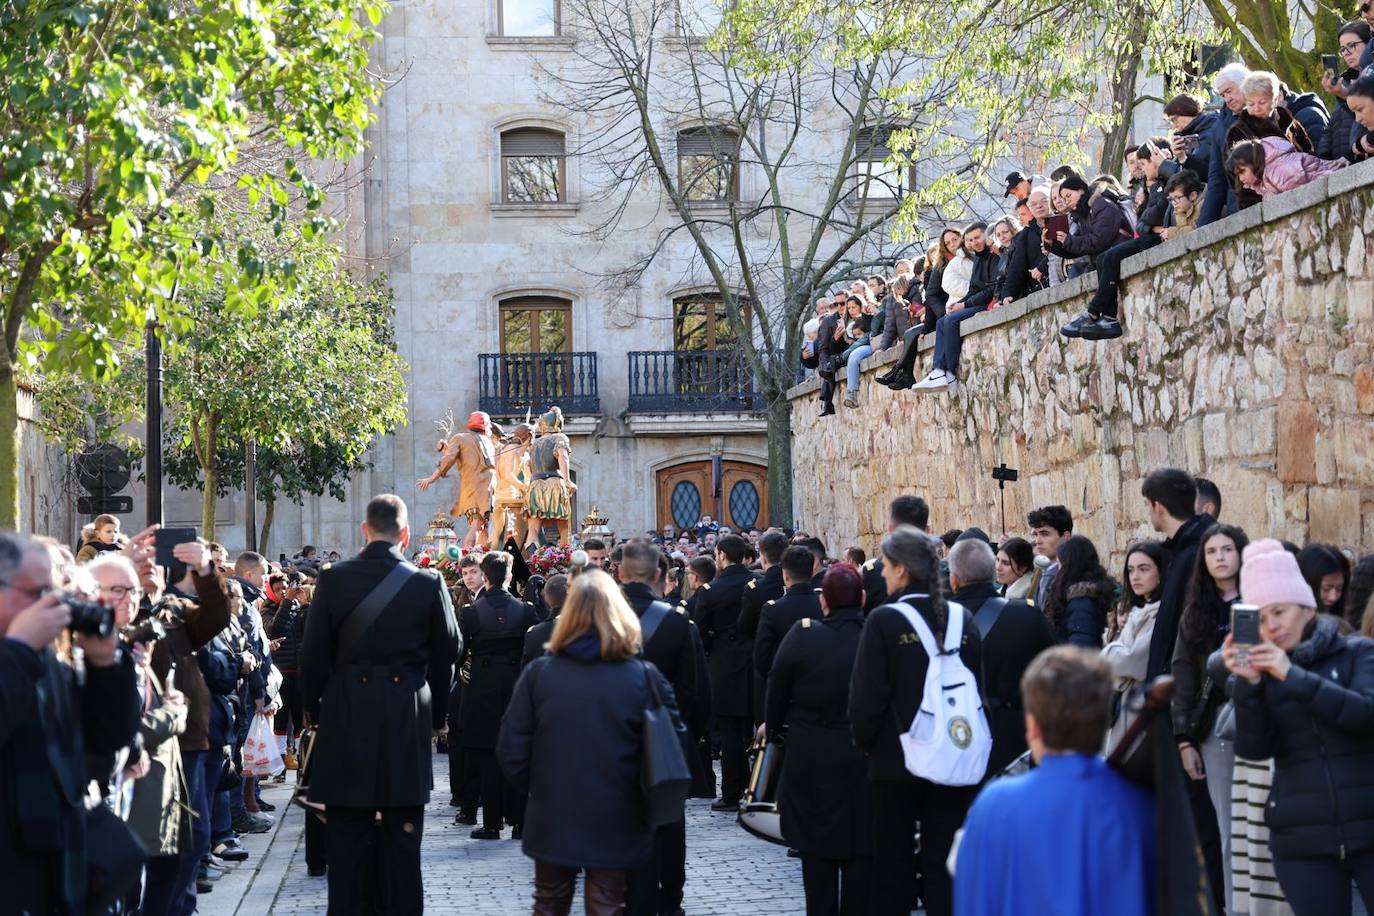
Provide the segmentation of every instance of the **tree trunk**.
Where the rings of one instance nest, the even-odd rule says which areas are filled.
[[[793,526],[792,498],[791,433],[790,429],[791,403],[784,390],[779,392],[771,390],[767,392],[768,489],[768,525],[789,528]]]
[[[218,418],[212,414],[206,417],[201,450],[199,454],[203,476],[202,511],[202,537],[211,541],[216,540],[215,535],[216,514],[219,479],[217,434],[218,430]]]
[[[1118,112],[1118,118],[1110,129],[1104,133],[1099,165],[1099,173],[1117,176],[1122,175],[1124,167],[1124,151],[1131,132],[1133,113],[1136,102],[1136,88],[1141,59],[1141,42],[1143,38],[1144,27],[1142,22],[1131,34],[1130,50],[1118,51],[1113,61],[1114,66],[1109,75],[1111,81],[1109,87],[1114,112]]]
[[[19,530],[20,512],[19,486],[20,482],[18,390],[12,361],[0,358],[0,470],[0,508],[0,529]]]
[[[258,552],[264,556],[268,556],[269,546],[269,538],[274,517],[275,499],[270,498],[265,501],[264,512],[260,535],[258,539]]]

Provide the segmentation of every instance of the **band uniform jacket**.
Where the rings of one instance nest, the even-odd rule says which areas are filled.
[[[441,478],[456,466],[459,477],[459,494],[449,513],[456,519],[461,518],[472,512],[484,514],[492,510],[496,478],[494,448],[488,436],[469,430],[454,435],[447,440],[438,470]]]
[[[882,576],[883,564],[881,557],[875,557],[866,561],[862,569],[862,582],[865,594],[864,603],[864,610],[865,614],[887,602],[887,590],[885,581]]]
[[[669,612],[642,650],[643,658],[656,666],[673,688],[680,716],[688,724],[694,721],[698,675],[696,669],[696,652],[692,631],[695,625],[685,615],[669,606]],[[640,619],[654,601],[661,601],[645,583],[627,582],[623,587],[625,598]]]
[[[741,601],[741,610],[738,626],[739,632],[749,639],[756,638],[763,607],[768,602],[781,597],[785,591],[781,566],[773,565],[747,585]],[[755,676],[753,680],[753,708],[756,723],[763,721],[764,696],[766,684],[766,679]]]
[[[782,597],[768,601],[764,607],[753,649],[753,661],[756,672],[766,682],[774,662],[774,658],[783,639],[798,621],[808,618],[817,619],[822,617],[819,597],[808,583],[789,587]]]
[[[410,807],[427,803],[432,785],[431,731],[443,727],[455,660],[463,648],[448,593],[437,571],[417,570],[353,646],[350,659],[340,666],[336,659],[340,629],[350,613],[404,559],[398,547],[383,541],[374,541],[356,557],[323,567],[318,577],[299,658],[302,698],[307,715],[319,725],[309,790],[310,800],[328,805],[371,808]]]
[[[741,564],[732,564],[720,571],[712,582],[704,584],[694,596],[696,603],[694,619],[704,634],[711,682],[713,714],[719,717],[752,718],[752,640],[743,635],[738,628],[742,597],[749,582],[754,581],[752,572]]]
[[[900,781],[917,779],[906,770],[898,735],[909,729],[922,700],[929,660],[919,639],[903,614],[895,609],[880,607],[871,612],[866,621],[851,679],[848,710],[855,745],[869,757],[869,779]],[[949,608],[965,615],[959,655],[965,666],[974,675],[982,695],[982,649],[980,636],[970,614],[960,606],[949,604]],[[926,620],[939,644],[943,644],[944,627],[933,624],[928,597],[920,596],[909,602]]]
[[[822,620],[804,619],[790,629],[780,643],[768,682],[766,712],[767,733],[774,736],[783,725],[787,726],[786,745],[777,797],[783,835],[789,844],[805,855],[840,861],[871,856],[872,798],[863,754],[855,748],[850,735],[847,707],[849,683],[864,623],[859,607],[836,610]]]
[[[496,745],[501,722],[521,670],[526,634],[539,621],[533,605],[522,601],[504,589],[489,589],[480,599],[463,609],[459,623],[471,661],[471,677],[463,692],[460,714],[460,746],[491,751]]]
[[[1020,680],[1032,660],[1043,650],[1057,644],[1054,632],[1044,614],[1024,601],[1013,600],[1003,609],[995,625],[982,642],[984,702],[993,741],[988,768],[989,777],[993,776],[1027,750]],[[986,602],[997,596],[995,584],[988,582],[963,587],[951,598],[976,616]]]

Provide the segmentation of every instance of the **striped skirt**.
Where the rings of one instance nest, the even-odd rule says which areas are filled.
[[[1263,819],[1272,781],[1272,761],[1250,761],[1236,756],[1233,774],[1231,801],[1231,865],[1233,881],[1234,913],[1252,916],[1292,916],[1292,912],[1275,877],[1269,843],[1269,831]]]
[[[545,478],[532,481],[529,488],[528,497],[529,514],[532,518],[552,520],[570,520],[572,512],[570,500],[567,495],[561,478]]]

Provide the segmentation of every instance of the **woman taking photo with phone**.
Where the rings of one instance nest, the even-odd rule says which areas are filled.
[[[1175,686],[1172,708],[1174,732],[1185,774],[1192,780],[1205,783],[1220,835],[1219,861],[1213,864],[1224,874],[1227,909],[1232,911],[1231,850],[1231,791],[1235,752],[1233,742],[1214,735],[1217,713],[1226,700],[1224,680],[1207,676],[1207,659],[1221,644],[1231,627],[1231,607],[1239,598],[1242,554],[1249,542],[1244,530],[1234,526],[1216,523],[1204,533],[1189,584],[1171,665]]]
[[[1265,813],[1276,876],[1296,916],[1343,916],[1352,912],[1351,880],[1357,884],[1366,907],[1374,906],[1374,640],[1340,635],[1339,620],[1316,614],[1317,601],[1294,559],[1277,540],[1265,539],[1245,549],[1241,600],[1260,609],[1259,643],[1241,646],[1228,633],[1222,655],[1232,675],[1236,720],[1236,753],[1251,760],[1275,759],[1274,779]]]

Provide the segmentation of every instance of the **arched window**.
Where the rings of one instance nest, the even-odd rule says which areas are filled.
[[[560,203],[566,201],[566,165],[565,134],[555,130],[535,127],[517,127],[502,132],[500,137],[501,159],[501,199],[503,203]]]
[[[738,137],[731,131],[714,127],[701,127],[680,131],[677,136],[678,175],[679,189],[688,201],[700,203],[722,203],[737,199],[739,194]]]

